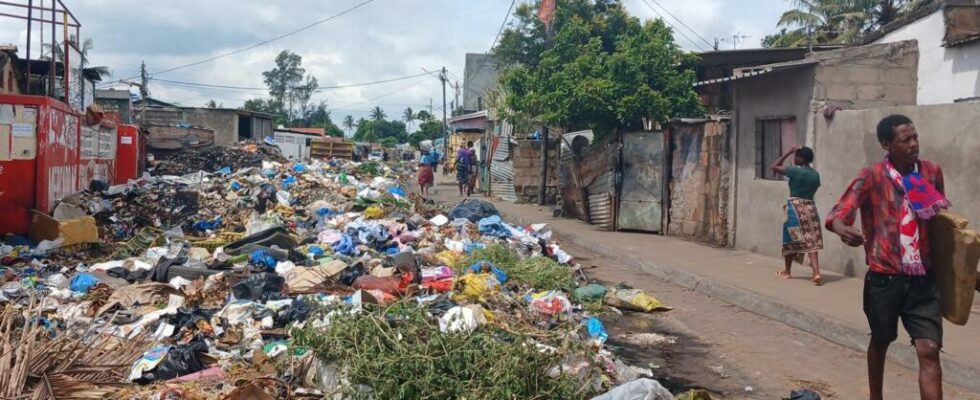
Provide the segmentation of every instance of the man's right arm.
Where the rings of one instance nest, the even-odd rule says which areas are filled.
[[[825,227],[832,232],[837,234],[846,245],[856,247],[864,244],[864,237],[860,230],[854,227],[856,213],[868,198],[872,184],[871,168],[864,168],[851,183],[829,214],[826,220]]]

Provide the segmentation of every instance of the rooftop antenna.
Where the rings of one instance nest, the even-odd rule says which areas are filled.
[[[733,43],[733,50],[737,49],[737,44],[740,42],[744,42],[744,39],[749,38],[752,36],[742,35],[740,31],[732,35]]]

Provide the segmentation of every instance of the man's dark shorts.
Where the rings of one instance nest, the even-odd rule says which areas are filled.
[[[942,321],[938,287],[933,275],[921,276],[888,275],[869,271],[866,275],[864,289],[864,310],[871,329],[872,341],[881,344],[892,343],[897,337],[898,321],[900,317],[911,339],[930,339],[942,346]]]

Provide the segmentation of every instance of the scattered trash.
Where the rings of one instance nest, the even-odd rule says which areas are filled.
[[[803,389],[799,390],[795,390],[791,391],[790,396],[784,400],[821,400],[821,396],[817,393],[809,389]]]
[[[646,294],[640,290],[636,289],[612,289],[604,297],[604,301],[607,305],[621,309],[626,310],[644,312],[650,312],[660,310],[670,310],[671,308],[666,306],[655,298]]]
[[[599,396],[593,397],[592,400],[674,400],[674,396],[656,380],[645,378],[641,378],[619,386],[604,394]]]

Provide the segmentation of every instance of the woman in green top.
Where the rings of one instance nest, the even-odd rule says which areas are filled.
[[[818,258],[818,251],[823,249],[822,228],[814,199],[815,194],[820,185],[820,174],[810,166],[815,156],[811,147],[799,146],[790,150],[774,163],[771,168],[775,173],[789,177],[790,198],[784,207],[784,222],[782,232],[783,240],[782,251],[785,261],[785,269],[777,272],[777,276],[789,279],[791,266],[794,261],[803,264],[805,255],[809,254],[810,264],[813,273],[812,282],[818,286],[822,284]],[[782,166],[790,155],[794,155],[793,166]]]

